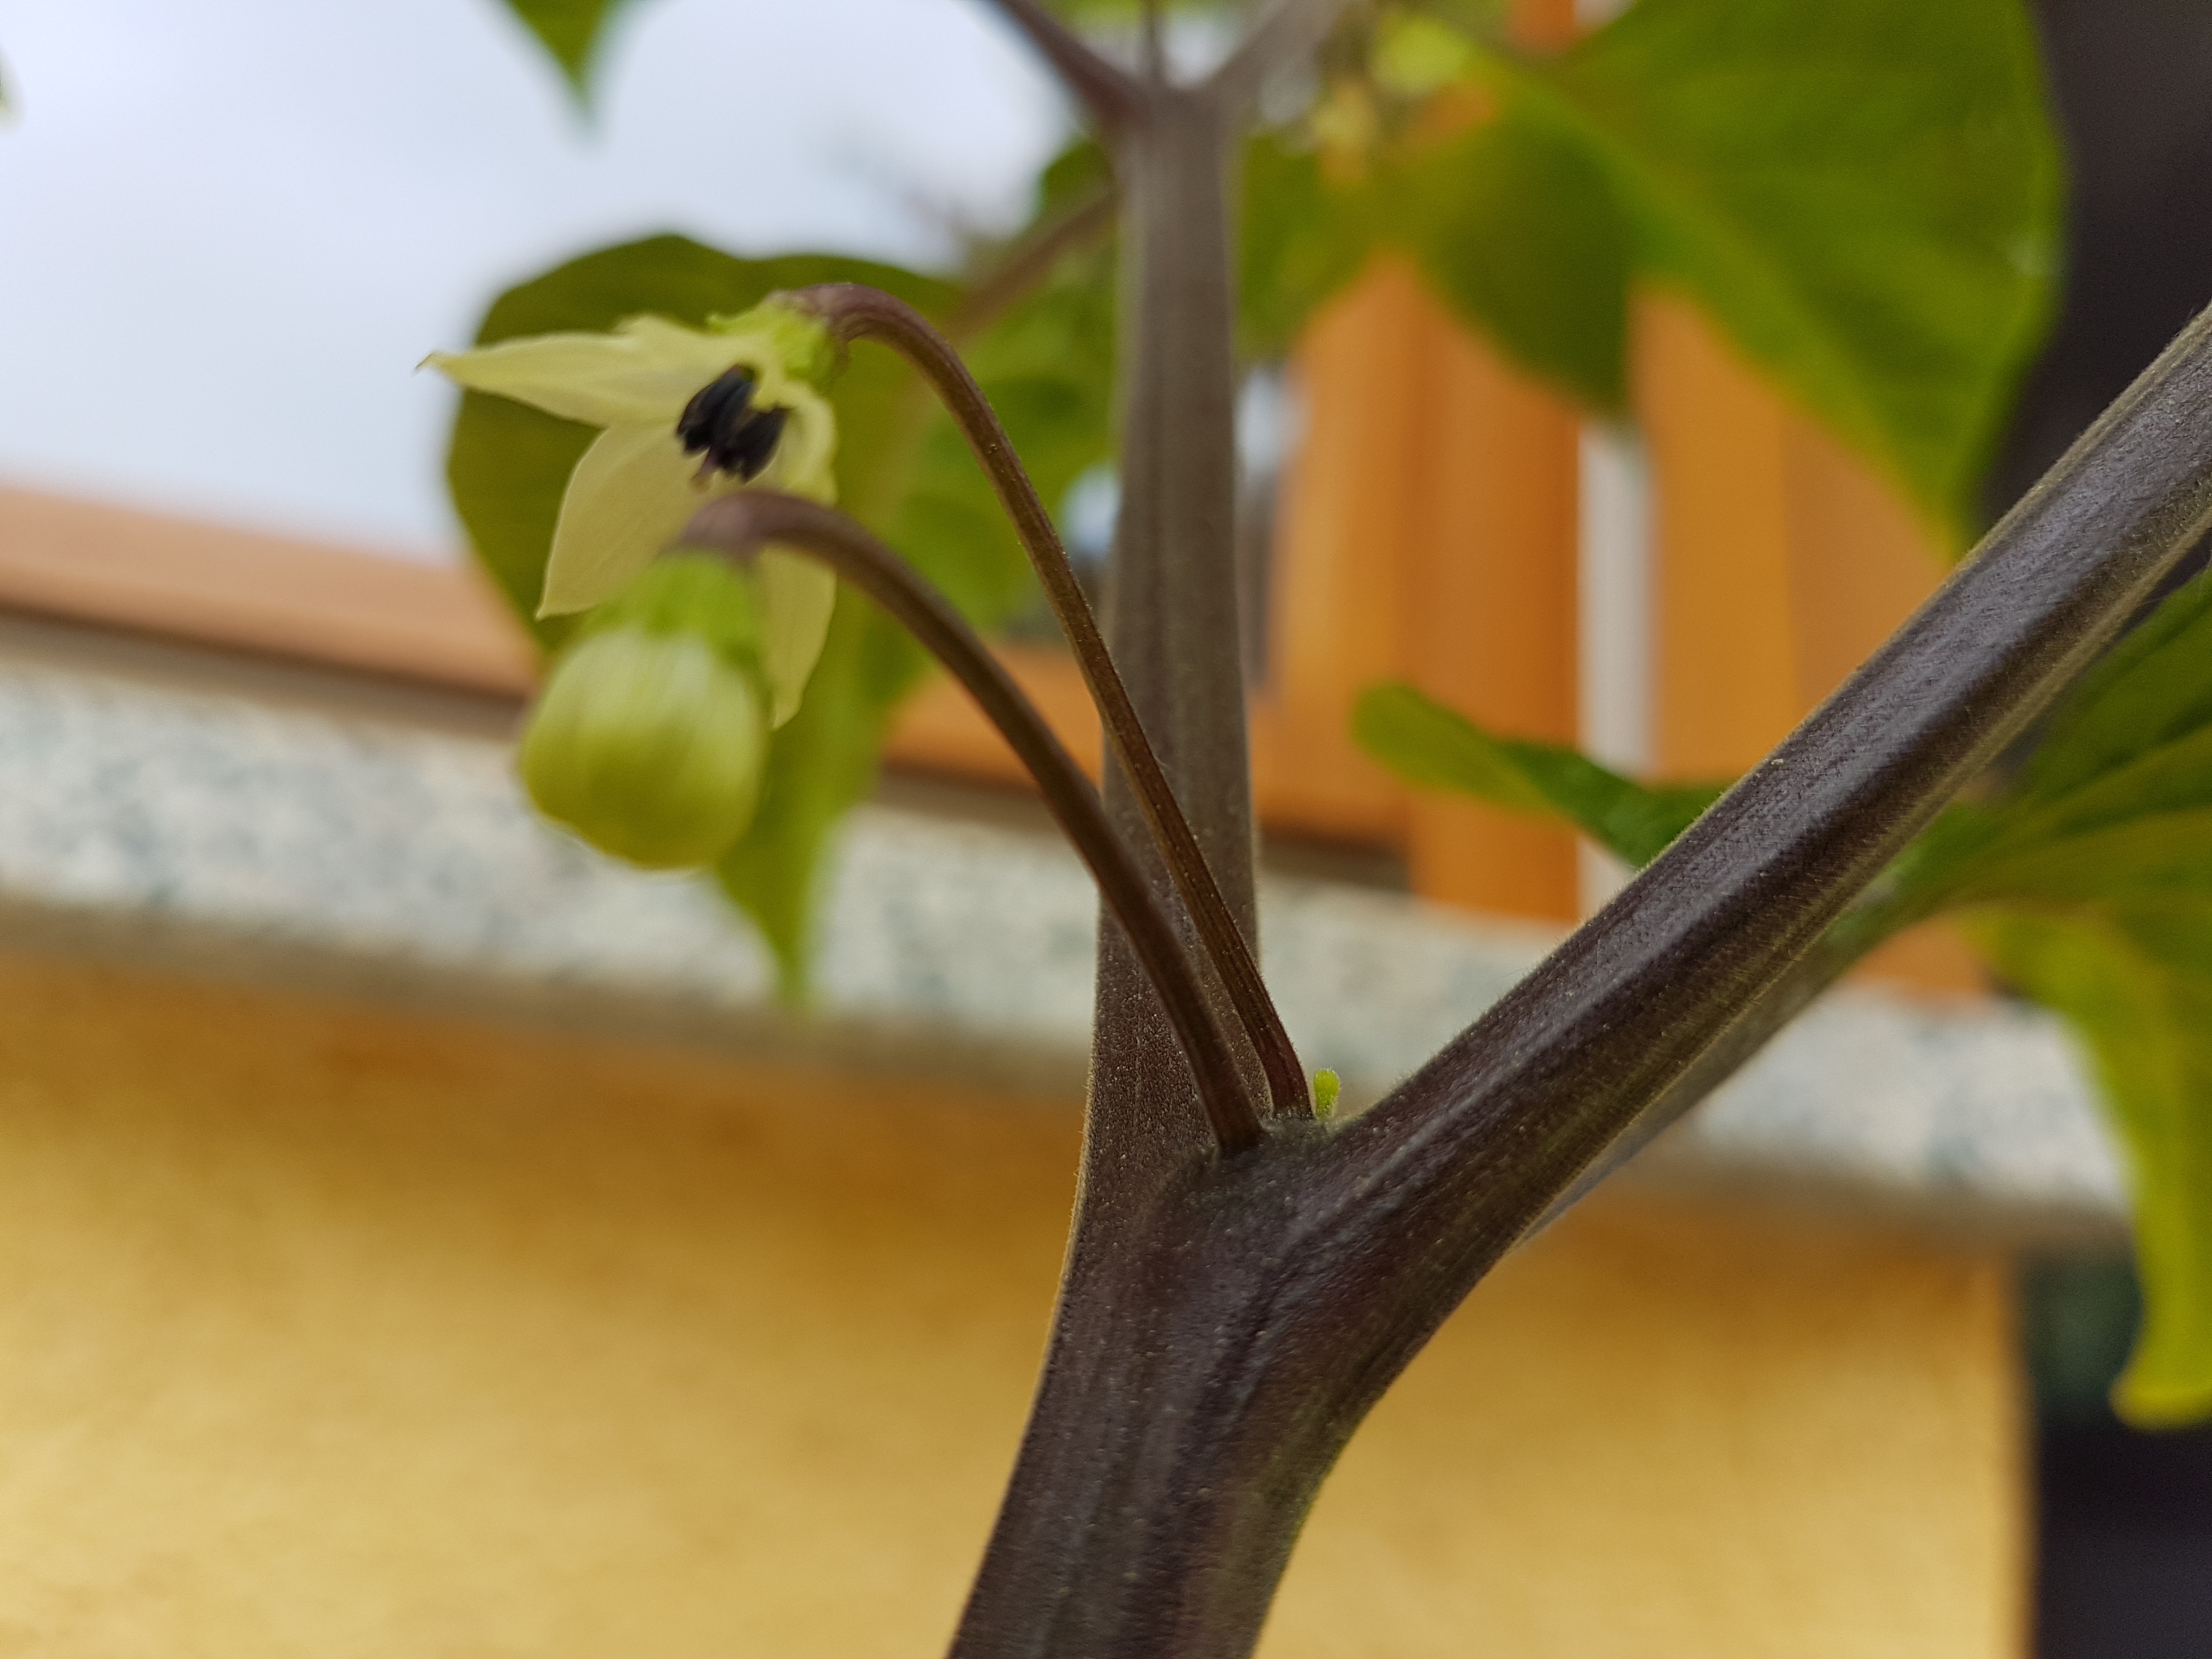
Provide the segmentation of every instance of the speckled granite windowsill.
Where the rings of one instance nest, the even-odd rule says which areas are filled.
[[[880,807],[860,814],[848,838],[829,907],[819,1008],[801,1020],[776,1007],[764,954],[701,884],[626,872],[547,831],[523,809],[498,737],[412,718],[404,708],[339,709],[111,672],[0,642],[0,945],[109,953],[181,971],[222,973],[504,1016],[538,1016],[872,1065],[919,1066],[1072,1096],[1081,1086],[1094,910],[1087,878],[1054,841],[1013,830]],[[1638,1165],[1638,1178],[1824,1196],[1829,1201],[1991,1223],[2013,1234],[2119,1224],[2122,1181],[2069,1043],[2044,1018],[2006,1006],[1938,1007],[1859,991],[1832,996]],[[1308,1063],[1337,1067],[1355,1100],[1377,1095],[1508,987],[1544,948],[1540,936],[1474,924],[1388,893],[1278,880],[1264,895],[1267,969]]]

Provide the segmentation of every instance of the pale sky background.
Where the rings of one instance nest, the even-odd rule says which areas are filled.
[[[1067,131],[1064,108],[1024,51],[977,0],[638,0],[600,60],[595,116],[580,118],[553,65],[495,0],[0,0],[0,56],[16,113],[0,131],[0,480],[436,560],[453,556],[459,538],[439,477],[452,392],[412,368],[428,349],[465,344],[492,295],[571,253],[669,228],[742,253],[820,248],[927,264],[951,255],[948,222],[1005,227],[1020,216],[1027,179]]]

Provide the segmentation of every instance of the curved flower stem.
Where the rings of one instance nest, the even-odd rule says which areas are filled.
[[[1134,120],[1144,100],[1142,84],[1097,53],[1036,0],[991,0],[992,5],[1026,37],[1056,72],[1064,87],[1080,102],[1101,131],[1110,134],[1126,128]]]
[[[817,559],[884,608],[957,677],[1034,776],[1048,806],[1086,863],[1165,1007],[1194,1074],[1214,1137],[1224,1154],[1249,1149],[1264,1138],[1261,1124],[1239,1074],[1232,1049],[1179,933],[1107,817],[1097,792],[1015,683],[951,606],[900,556],[851,518],[814,502],[769,491],[748,491],[712,501],[696,514],[680,540],[685,547],[713,549],[744,560],[769,543]]]
[[[840,283],[801,290],[794,296],[821,316],[839,340],[873,339],[900,351],[928,378],[969,442],[1013,522],[1075,656],[1120,763],[1240,1023],[1261,1063],[1274,1115],[1304,1117],[1311,1113],[1303,1068],[1243,934],[1233,917],[1139,718],[1050,519],[988,400],[952,346],[917,312],[892,296],[864,285]]]

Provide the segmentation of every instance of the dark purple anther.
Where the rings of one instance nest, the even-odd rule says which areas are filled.
[[[707,468],[732,475],[742,482],[750,482],[768,465],[780,439],[789,411],[781,408],[756,409],[751,401],[757,383],[749,371],[733,367],[702,390],[687,404],[675,430],[687,453],[704,453]]]

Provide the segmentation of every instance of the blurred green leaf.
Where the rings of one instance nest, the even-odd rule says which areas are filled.
[[[1032,226],[1049,221],[1058,213],[1097,191],[1112,189],[1114,179],[1110,160],[1103,148],[1091,138],[1079,138],[1047,163],[1036,182],[1036,198],[1031,219]]]
[[[2114,785],[2170,799],[2174,780],[2158,770],[2132,770],[2137,762],[2175,751],[2176,746],[2212,729],[2212,577],[2199,576],[2178,588],[2082,679],[2054,714],[2016,791],[2023,802],[2051,803],[2085,794],[2092,785],[2108,794]],[[2212,804],[2212,794],[2188,794],[2187,804]]]
[[[592,59],[613,17],[631,3],[631,0],[507,0],[507,4],[555,59],[578,99],[585,97]]]
[[[1486,72],[1504,107],[1495,125],[1411,166],[1394,222],[1446,295],[1499,336],[1507,350],[1604,407],[1620,400],[1618,285],[1623,263],[1693,295],[1745,351],[1954,529],[1972,521],[1974,493],[2014,386],[2048,319],[2060,241],[2061,178],[2030,19],[2021,0],[1641,0],[1614,22],[1548,61],[1489,55]]]
[[[2144,1427],[2172,1427],[2212,1415],[2212,895],[2191,895],[2186,901],[2123,902],[2067,913],[2008,909],[1982,915],[1970,924],[1976,940],[2013,984],[2065,1018],[2082,1038],[2129,1158],[2144,1320],[2128,1366],[2114,1389],[2114,1406],[2124,1419]]]
[[[1460,83],[1472,73],[1480,58],[1476,40],[1498,39],[1504,21],[1497,16],[1462,12],[1457,17],[1406,8],[1382,13],[1377,18],[1369,56],[1369,69],[1376,88],[1394,97],[1417,100]]]
[[[1451,27],[1468,37],[1482,40],[1503,39],[1511,27],[1514,8],[1513,0],[1405,0],[1405,9],[1425,21],[1433,20]]]
[[[1517,108],[1406,166],[1390,185],[1395,225],[1434,289],[1523,367],[1562,386],[1600,412],[1618,413],[1625,404],[1625,317],[1633,240],[1609,173],[1588,143],[1554,124],[1529,118]]]
[[[1056,509],[1078,477],[1113,453],[1113,379],[1115,359],[1115,259],[1111,246],[1097,246],[1068,254],[1043,282],[961,344],[966,362],[989,399],[1047,508]],[[904,494],[882,527],[890,540],[926,571],[978,626],[994,626],[1022,608],[1035,591],[1028,559],[988,479],[954,424],[927,404],[927,421]]]
[[[726,892],[754,922],[775,954],[786,1000],[801,1001],[807,991],[826,850],[839,823],[872,789],[886,717],[894,703],[902,666],[910,676],[919,656],[889,622],[842,588],[824,650],[798,713],[772,736],[759,810],[746,833],[716,866],[715,875]]]
[[[2179,589],[2081,681],[2052,714],[2031,757],[2004,789],[1957,811],[1911,862],[1911,878],[1920,889],[1952,907],[2011,901],[2069,904],[2188,890],[2212,893],[2212,576],[2201,576]]]
[[[2069,1022],[2094,1061],[2109,1111],[2129,1154],[2135,1193],[2136,1250],[2148,1311],[2135,1356],[2115,1393],[2115,1406],[2131,1420],[2155,1426],[2212,1414],[2212,576],[2184,586],[2077,684],[2050,717],[2033,754],[2008,781],[1948,814],[1899,865],[1899,884],[1917,908],[1964,910],[1971,933],[2004,976]]]
[[[1330,183],[1313,151],[1291,145],[1280,135],[1262,133],[1247,143],[1243,185],[1239,295],[1239,347],[1244,362],[1260,362],[1287,353],[1314,309],[1359,272],[1375,246],[1376,198],[1371,190]]]
[[[2212,1416],[2212,809],[2171,801],[2212,800],[2212,710],[2200,695],[2212,687],[2212,656],[2200,631],[2212,625],[2212,577],[2185,590],[2080,686],[2051,721],[2043,749],[2004,794],[1950,810],[1832,930],[1855,957],[1908,923],[1943,910],[1962,910],[1970,937],[2012,985],[2068,1020],[2086,1048],[2130,1163],[2145,1322],[2113,1401],[2123,1417],[2146,1427],[2172,1426]],[[1358,702],[1353,729],[1363,747],[1409,781],[1571,823],[1633,865],[1647,863],[1722,793],[1721,785],[1644,789],[1567,749],[1492,736],[1407,685],[1371,687]]]
[[[1633,866],[1649,863],[1726,791],[1725,781],[1649,787],[1619,775],[1572,749],[1492,735],[1409,685],[1396,683],[1368,688],[1354,708],[1353,732],[1362,748],[1412,784],[1464,793],[1511,811],[1565,820]]]

